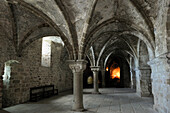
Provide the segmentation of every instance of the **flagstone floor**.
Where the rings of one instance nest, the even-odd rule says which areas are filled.
[[[104,88],[100,89],[101,94],[91,94],[92,90],[93,89],[84,89],[84,107],[88,110],[83,113],[158,113],[152,109],[153,103],[153,101],[151,97],[145,97],[139,98],[141,97],[137,96],[134,90],[126,88]],[[36,102],[31,102],[14,106],[2,109],[4,110],[3,112],[1,109],[0,113],[48,113],[80,113],[72,111],[71,112],[73,95],[69,92],[63,92],[65,93],[61,93],[57,96],[56,96],[46,99]]]

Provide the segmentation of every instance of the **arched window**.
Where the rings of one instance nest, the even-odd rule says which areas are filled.
[[[51,63],[51,40],[48,40],[48,37],[44,37],[46,38],[43,38],[42,43],[42,56],[41,61],[42,59],[41,64],[41,65],[46,67],[50,67]]]
[[[49,36],[47,37],[43,37],[42,42],[42,54],[41,61],[41,65],[45,67],[50,67],[51,65],[51,48],[52,50],[51,46],[53,42],[55,43],[59,43],[63,45],[64,47],[64,44],[60,37],[56,36]]]
[[[11,74],[11,64],[16,63],[20,63],[16,60],[10,60],[6,62],[5,61],[4,74],[2,75],[3,79],[3,83],[8,89],[10,80]]]

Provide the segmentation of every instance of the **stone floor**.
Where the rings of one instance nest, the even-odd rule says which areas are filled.
[[[156,113],[152,108],[153,102],[152,98],[142,98],[138,97],[132,89],[125,89],[127,88],[119,89],[107,88],[105,89],[100,89],[101,95],[93,94],[89,93],[93,90],[91,89],[84,89],[84,105],[87,110],[85,113]],[[32,103],[29,102],[29,103],[22,104],[10,107],[4,109],[4,113],[10,112],[11,113],[79,113],[77,112],[71,111],[72,99],[73,95],[71,93],[67,92],[63,93],[60,94],[60,95],[46,99],[42,100],[38,102]],[[0,113],[3,113],[1,110]]]

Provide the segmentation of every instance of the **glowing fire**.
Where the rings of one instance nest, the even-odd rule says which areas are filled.
[[[112,79],[116,78],[120,79],[120,67],[118,67],[116,68],[111,70],[111,77]]]
[[[107,66],[106,69],[107,72],[109,70]]]

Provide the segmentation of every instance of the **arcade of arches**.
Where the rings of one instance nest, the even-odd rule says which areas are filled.
[[[170,113],[170,0],[0,0],[0,71],[1,75],[0,98],[0,108],[7,107],[23,103],[28,102],[30,97],[30,88],[46,85],[53,85],[61,92],[73,89],[73,100],[72,109],[76,111],[84,111],[83,88],[93,88],[93,95],[101,94],[100,88],[114,87],[115,88],[131,88],[136,90],[136,94],[141,97],[152,97],[154,101],[153,109],[160,113]]]

